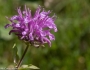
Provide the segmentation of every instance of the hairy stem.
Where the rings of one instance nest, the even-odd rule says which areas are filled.
[[[27,45],[25,50],[23,54],[16,67],[18,69],[20,66],[26,53],[28,49],[29,45]]]

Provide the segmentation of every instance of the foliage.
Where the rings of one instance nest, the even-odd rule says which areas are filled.
[[[17,39],[17,37],[13,35],[11,36],[8,35],[9,29],[8,30],[4,29],[4,25],[8,23],[7,18],[6,20],[5,16],[11,16],[14,14],[16,14],[15,10],[16,10],[18,6],[20,6],[24,7],[24,3],[25,4],[33,10],[32,13],[34,12],[38,5],[41,5],[47,9],[51,9],[53,14],[54,12],[57,16],[56,24],[58,28],[58,32],[54,34],[56,38],[56,40],[52,42],[52,47],[50,48],[49,49],[48,45],[44,45],[47,46],[45,48],[39,47],[41,48],[29,47],[29,48],[27,53],[24,59],[23,64],[32,64],[40,68],[40,70],[90,70],[90,36],[89,38],[90,34],[90,1],[88,0],[52,0],[34,0],[36,1],[28,0],[0,0],[0,67],[12,67],[14,66],[14,62],[13,61],[15,56],[15,50],[12,49],[12,47],[16,42],[16,46],[18,49],[18,53],[20,56],[21,57],[23,50],[24,52],[25,46],[25,45]]]

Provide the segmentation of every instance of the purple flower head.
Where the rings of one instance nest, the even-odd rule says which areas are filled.
[[[54,35],[49,32],[53,29],[56,33],[57,32],[57,28],[55,24],[54,25],[55,15],[51,17],[48,15],[52,12],[48,11],[47,12],[43,9],[41,12],[41,7],[39,6],[36,11],[33,17],[31,14],[31,10],[25,6],[25,10],[23,11],[20,10],[20,8],[17,9],[18,13],[18,15],[15,15],[10,18],[8,18],[12,24],[7,24],[5,27],[5,28],[12,27],[11,32],[10,30],[9,34],[13,33],[17,35],[19,38],[20,39],[25,41],[28,42],[36,47],[40,47],[38,46],[45,44],[43,43],[48,43],[50,47],[51,45],[51,40],[55,40],[55,39]]]

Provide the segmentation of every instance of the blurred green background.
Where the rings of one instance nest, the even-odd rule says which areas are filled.
[[[32,64],[37,66],[41,69],[39,70],[90,70],[90,0],[0,0],[0,67],[9,67],[15,65],[14,62],[15,57],[17,60],[18,58],[16,54],[16,49],[14,49],[12,48],[15,43],[18,49],[18,53],[19,57],[21,57],[23,50],[24,52],[25,46],[17,37],[12,34],[13,35],[8,35],[8,33],[10,29],[6,29],[4,28],[5,24],[10,23],[5,17],[7,16],[9,17],[13,15],[17,14],[17,10],[16,12],[17,7],[21,6],[23,11],[24,5],[27,5],[32,11],[32,13],[34,13],[36,8],[40,5],[46,9],[47,10],[52,10],[52,14],[54,14],[54,12],[57,16],[57,18],[55,22],[57,26],[58,30],[58,32],[54,34],[56,38],[56,40],[52,42],[52,46],[51,48],[46,45],[46,47],[45,48],[39,47],[41,48],[30,47],[28,50],[27,54],[26,54],[22,64]]]

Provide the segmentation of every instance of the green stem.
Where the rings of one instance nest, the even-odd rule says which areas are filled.
[[[20,66],[26,53],[28,49],[29,45],[28,44],[23,54],[16,67],[17,70]]]

